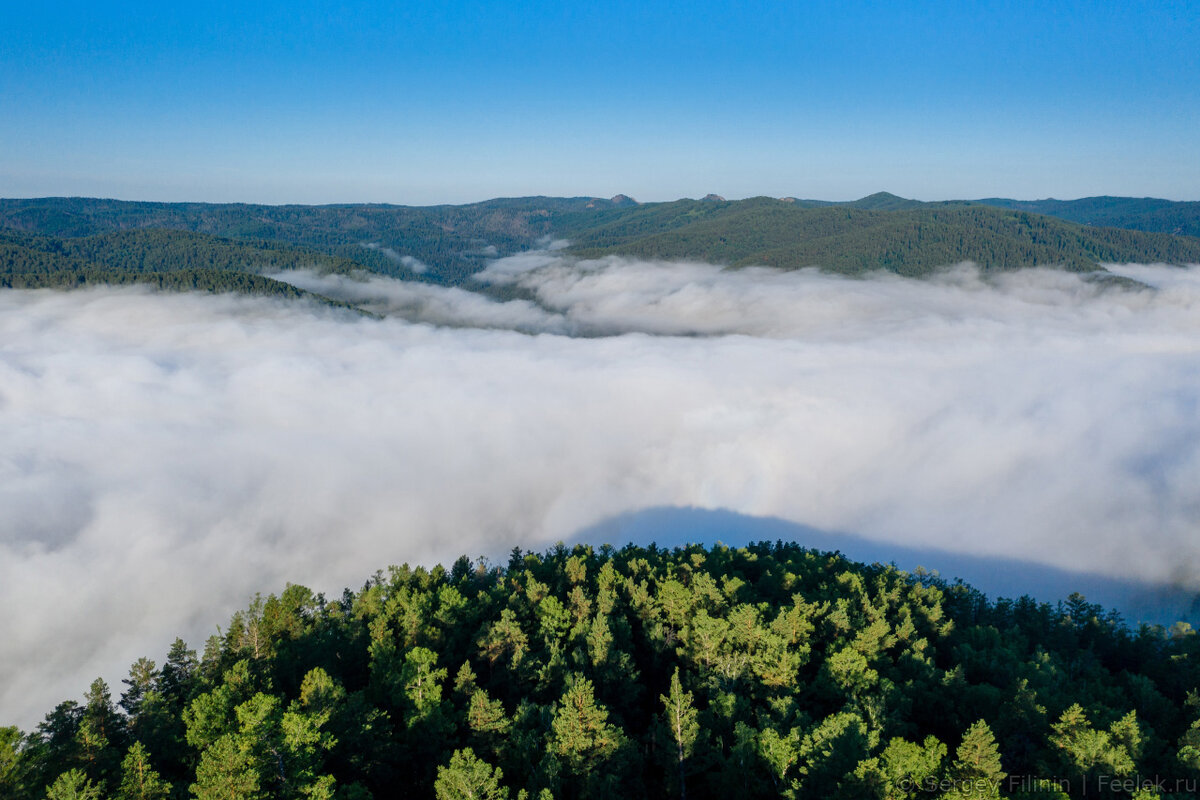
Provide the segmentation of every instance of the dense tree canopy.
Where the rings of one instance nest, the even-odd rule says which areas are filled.
[[[1092,272],[1102,263],[1149,262],[1200,263],[1200,240],[1157,233],[1084,226],[1041,215],[969,204],[923,204],[906,201],[900,204],[834,205],[810,209],[765,198],[736,202],[706,203],[685,200],[636,213],[626,211],[609,223],[579,233],[575,249],[582,255],[618,254],[667,259],[693,259],[735,266],[763,265],[786,269],[817,266],[833,271],[854,274],[881,269],[909,276],[920,276],[951,264],[972,260],[988,271],[1040,266]]]
[[[306,267],[327,272],[349,273],[360,265],[313,251],[293,248],[269,242],[247,243],[187,232],[150,229],[98,235],[79,239],[65,239],[0,231],[0,287],[66,289],[99,284],[116,285],[146,285],[165,290],[182,291],[232,292],[289,297],[314,296],[325,304],[344,305],[310,293],[259,273]]]
[[[1067,201],[1050,199],[1031,201],[1021,201],[1006,199],[988,199],[977,201],[981,203],[1051,216],[1083,224],[1200,237],[1200,201],[1181,202],[1161,199],[1102,196]]]
[[[258,597],[198,654],[177,639],[161,667],[146,657],[135,660],[118,701],[98,679],[79,702],[62,702],[32,733],[0,728],[0,795],[13,798],[347,798],[414,796],[446,798],[769,797],[901,800],[920,797],[1129,797],[1133,783],[1151,775],[1168,782],[1137,797],[1189,796],[1200,780],[1197,639],[1187,628],[1129,627],[1077,595],[1056,607],[1026,599],[990,602],[970,587],[779,543],[740,548],[556,548],[542,555],[515,551],[504,567],[459,560],[450,569],[395,567],[333,600],[292,584],[277,596]]]

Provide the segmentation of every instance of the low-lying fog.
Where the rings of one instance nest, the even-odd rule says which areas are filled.
[[[288,580],[335,594],[392,562],[448,562],[463,553],[501,558],[514,545],[535,550],[621,514],[651,507],[690,506],[772,517],[906,547],[1021,559],[1037,565],[1200,589],[1196,568],[1200,551],[1200,268],[1120,267],[1157,290],[1106,289],[1064,272],[1026,271],[986,281],[968,267],[924,283],[888,277],[859,280],[824,275],[608,260],[578,264],[551,252],[498,260],[483,279],[525,298],[502,303],[472,292],[385,280],[291,274],[296,284],[353,299],[387,315],[378,320],[305,302],[107,289],[70,292],[0,291],[0,604],[0,722],[32,726],[61,699],[78,698],[97,674],[115,688],[138,655],[160,660],[176,634],[197,647],[256,591],[279,591]]]

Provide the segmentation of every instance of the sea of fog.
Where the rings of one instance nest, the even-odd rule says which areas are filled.
[[[963,576],[993,595],[1031,593],[1051,603],[1078,589],[1134,620],[1195,619],[1191,599],[1200,587],[1200,268],[1113,267],[1153,289],[1108,288],[1068,273],[1032,270],[986,279],[968,265],[924,281],[618,260],[576,262],[555,251],[497,260],[479,281],[519,299],[500,302],[482,293],[383,279],[289,273],[287,281],[373,309],[379,318],[304,302],[233,296],[162,294],[136,289],[0,292],[0,601],[0,722],[32,726],[61,699],[78,698],[98,674],[118,691],[129,664],[143,654],[160,661],[176,634],[197,646],[257,591],[277,591],[290,581],[335,594],[391,563],[444,563],[464,554],[502,560],[513,546],[536,550],[560,541],[674,543],[789,538],[856,557]]]

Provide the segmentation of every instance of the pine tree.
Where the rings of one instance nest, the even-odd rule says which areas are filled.
[[[956,751],[956,759],[952,768],[958,791],[964,796],[987,798],[998,798],[1000,785],[1008,775],[1002,769],[1000,753],[991,730],[985,721],[981,719],[969,727]]]
[[[60,775],[46,791],[45,800],[101,800],[101,789],[91,781],[82,770],[72,769]]]
[[[122,778],[115,800],[161,800],[169,795],[170,787],[150,765],[147,751],[140,742],[135,742],[130,748],[122,764]]]
[[[203,752],[195,774],[196,781],[189,788],[197,800],[258,800],[267,797],[260,787],[259,771],[255,768],[253,756],[249,749],[241,746],[234,736],[228,735],[219,738]]]
[[[406,702],[407,720],[410,726],[435,714],[440,708],[442,693],[441,681],[447,677],[447,669],[435,667],[438,655],[425,647],[414,647],[406,655],[401,672],[400,678]]]
[[[460,698],[470,698],[478,688],[477,681],[477,677],[468,660],[464,661],[456,674],[454,686],[454,693]]]
[[[672,676],[668,693],[659,697],[664,706],[663,719],[670,740],[674,746],[676,767],[681,800],[686,800],[686,764],[691,755],[699,732],[698,715],[693,703],[693,693],[683,691],[677,666]]]
[[[501,702],[490,698],[485,690],[476,689],[469,702],[466,715],[466,721],[474,739],[483,744],[494,753],[498,751],[511,726],[511,722],[505,714]]]
[[[522,630],[519,622],[511,609],[506,608],[501,611],[500,619],[493,623],[479,639],[478,643],[480,655],[494,668],[503,656],[508,655],[510,668],[518,668],[528,649],[528,639]]]
[[[1101,771],[1114,775],[1129,775],[1135,768],[1135,760],[1140,753],[1142,737],[1135,713],[1131,712],[1113,724],[1108,731],[1094,729],[1080,705],[1076,703],[1066,710],[1052,727],[1051,743],[1059,750],[1061,759],[1069,769],[1086,783]]]
[[[566,771],[569,786],[581,797],[610,795],[619,781],[621,769],[620,759],[627,742],[620,730],[608,722],[608,710],[595,702],[593,685],[588,679],[576,678],[563,695],[551,724],[552,731],[548,751]]]
[[[24,740],[20,730],[14,726],[0,727],[0,797],[9,797],[16,796],[19,777],[21,750]]]
[[[117,771],[126,735],[123,723],[114,706],[106,682],[97,678],[91,685],[86,695],[77,735],[85,771],[103,786],[109,784]]]
[[[1137,720],[1136,712],[1131,711],[1123,717],[1112,724],[1109,729],[1109,733],[1113,751],[1108,762],[1118,774],[1126,774],[1133,771],[1135,764],[1142,754],[1144,738]]]
[[[35,748],[36,758],[31,765],[32,770],[31,783],[35,786],[47,786],[62,773],[85,764],[79,739],[79,732],[83,709],[76,701],[65,701],[57,706],[39,723],[35,732],[30,738],[30,743]]]
[[[176,638],[169,650],[167,658],[159,676],[158,687],[162,694],[174,703],[181,705],[191,699],[198,668],[196,651],[189,649],[182,639]]]
[[[1200,718],[1194,719],[1188,729],[1179,740],[1177,758],[1184,766],[1195,771],[1200,771]],[[1192,691],[1187,694],[1186,705],[1192,708],[1200,707],[1200,694]]]
[[[820,797],[829,800],[836,798],[848,800],[862,797],[855,784],[855,771],[858,764],[868,756],[869,740],[867,727],[861,717],[851,712],[839,712],[824,719],[803,737],[798,750],[799,764],[797,770],[799,778],[794,785],[804,793],[800,796]]]
[[[448,765],[438,767],[437,776],[434,787],[437,800],[508,800],[511,792],[500,784],[503,777],[503,771],[476,757],[469,747],[454,752]]]
[[[147,695],[154,691],[160,680],[160,674],[152,660],[143,657],[138,659],[130,668],[129,677],[122,681],[128,687],[122,696],[119,704],[135,722],[140,712]]]
[[[878,797],[882,800],[907,800],[928,795],[944,779],[943,764],[947,751],[947,747],[934,736],[928,736],[921,745],[898,737],[893,738],[879,756],[861,761],[855,771],[865,790],[864,796]]]

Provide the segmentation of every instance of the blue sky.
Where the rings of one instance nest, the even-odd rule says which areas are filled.
[[[622,191],[644,201],[719,193],[731,198],[763,194],[849,200],[881,189],[920,199],[1124,195],[1200,199],[1200,9],[1192,2],[667,3],[363,2],[39,3],[2,0],[0,27],[0,196],[85,195],[130,199],[321,203],[367,201],[424,204],[532,194],[608,196]]]

